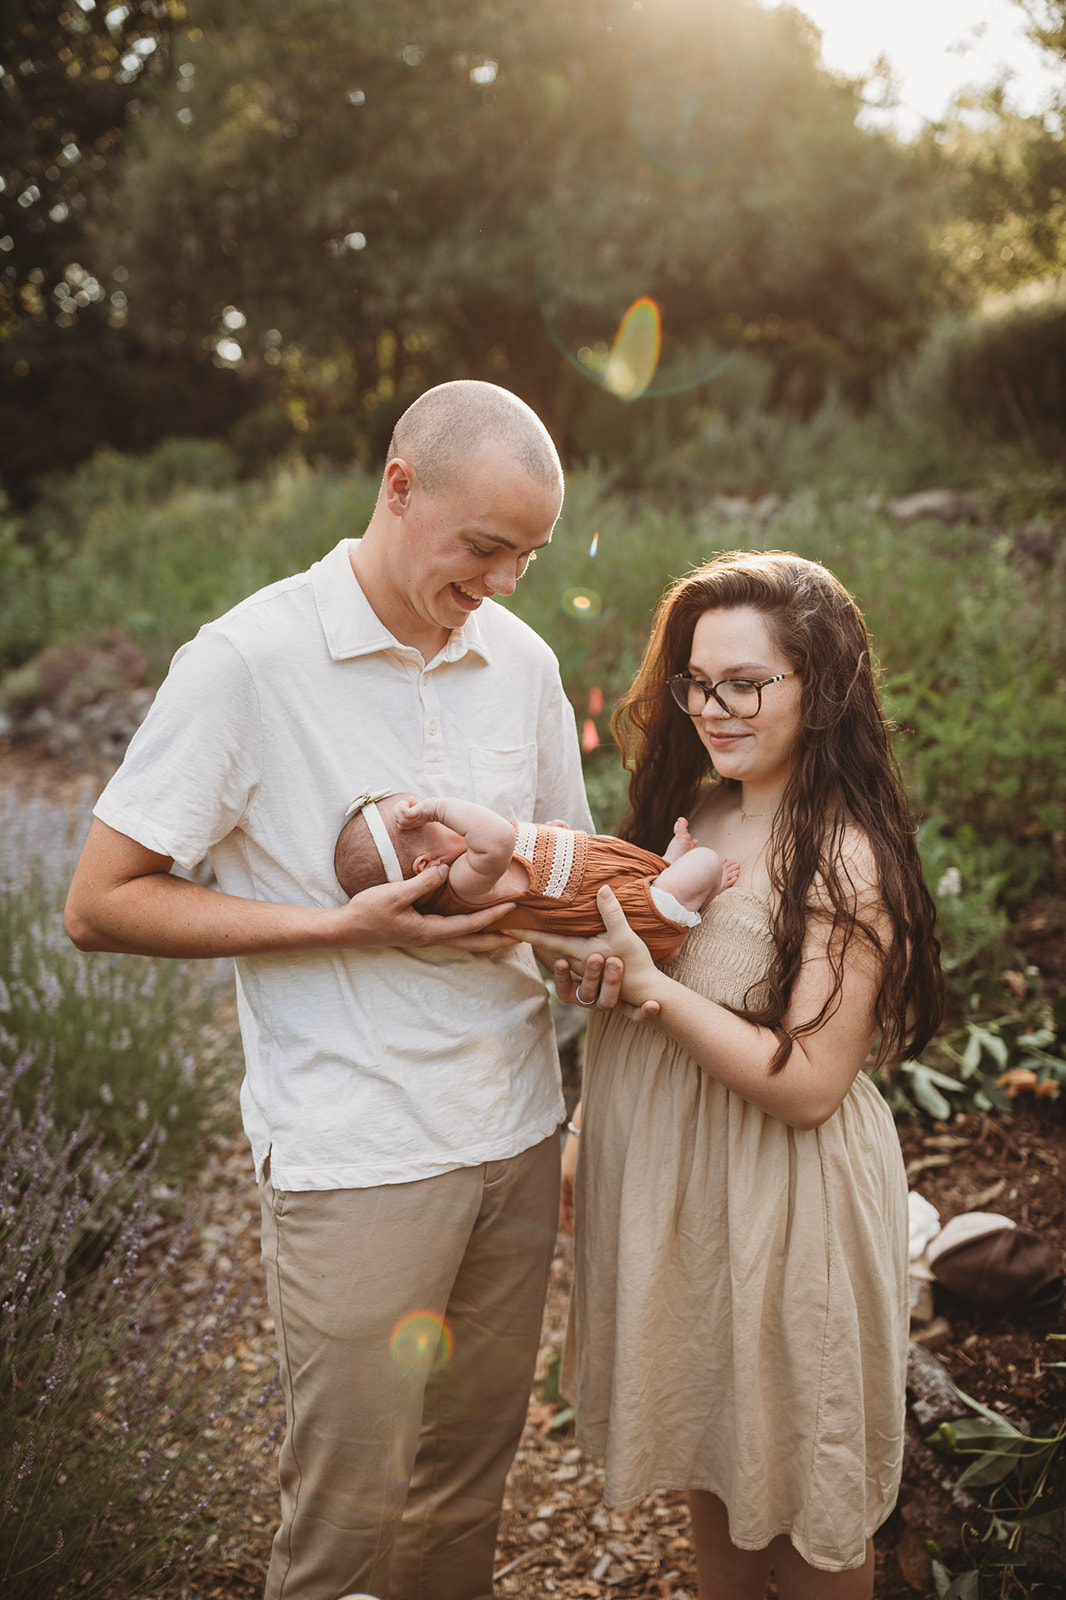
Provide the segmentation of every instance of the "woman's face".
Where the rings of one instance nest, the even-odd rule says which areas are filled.
[[[761,787],[783,789],[794,766],[802,738],[801,679],[796,675],[763,687],[760,710],[754,718],[742,720],[732,716],[710,696],[701,716],[690,719],[721,777]],[[686,672],[709,686],[729,679],[764,680],[793,670],[776,643],[765,615],[749,606],[706,611],[696,623]]]

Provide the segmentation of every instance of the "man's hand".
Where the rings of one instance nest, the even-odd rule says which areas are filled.
[[[422,872],[402,883],[381,885],[357,894],[338,915],[343,921],[336,943],[341,946],[385,945],[396,947],[420,947],[444,945],[474,953],[489,953],[513,946],[519,941],[509,934],[492,932],[490,926],[515,908],[515,901],[505,902],[465,914],[441,915],[416,911],[415,902],[436,890],[447,875],[447,867],[432,863]],[[345,913],[350,913],[351,938],[346,929]]]

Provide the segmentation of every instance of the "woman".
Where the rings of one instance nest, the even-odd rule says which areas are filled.
[[[863,1067],[921,1050],[939,1022],[942,995],[934,918],[876,690],[867,634],[854,600],[826,569],[788,553],[741,553],[721,556],[676,584],[662,603],[643,664],[613,723],[632,776],[623,837],[659,850],[684,814],[696,840],[741,863],[738,884],[715,897],[675,963],[658,970],[606,889],[600,895],[607,936],[591,942],[537,938],[541,950],[555,956],[559,993],[597,1007],[590,1019],[576,1184],[577,1252],[566,1366],[583,1446],[606,1460],[606,1499],[622,1507],[658,1490],[688,1490],[701,1600],[762,1600],[772,1568],[781,1600],[869,1600],[873,1582],[872,1534],[894,1507],[901,1471],[908,1316],[906,1182],[893,1118]]]

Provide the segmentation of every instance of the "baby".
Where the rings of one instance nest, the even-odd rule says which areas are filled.
[[[350,806],[335,848],[335,871],[341,887],[348,896],[382,883],[410,878],[433,864],[448,864],[448,878],[417,904],[419,911],[452,914],[512,900],[518,903],[493,929],[534,928],[589,938],[604,931],[595,896],[600,885],[609,883],[630,922],[659,963],[676,958],[688,929],[700,923],[699,911],[718,893],[736,883],[740,867],[692,840],[685,818],[678,818],[665,858],[613,837],[594,835],[560,826],[511,821],[486,807],[464,800],[380,791],[361,795]]]

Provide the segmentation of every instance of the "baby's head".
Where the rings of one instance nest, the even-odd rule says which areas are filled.
[[[414,875],[414,861],[422,852],[419,841],[420,828],[401,832],[396,823],[395,809],[398,801],[409,797],[399,793],[389,795],[377,803],[369,802],[347,819],[337,838],[334,859],[335,873],[342,889],[350,897],[368,888],[387,883],[388,876],[381,852],[372,832],[366,813],[372,804],[393,846],[404,880]]]
[[[397,876],[387,870],[381,847],[375,835],[379,824],[392,846],[399,868],[399,875],[405,880],[415,876],[432,862],[453,860],[466,846],[461,837],[434,821],[400,828],[396,818],[399,805],[419,797],[403,792],[394,792],[376,802],[369,801],[345,822],[337,839],[334,858],[335,872],[340,885],[349,898],[365,889],[384,884]]]

